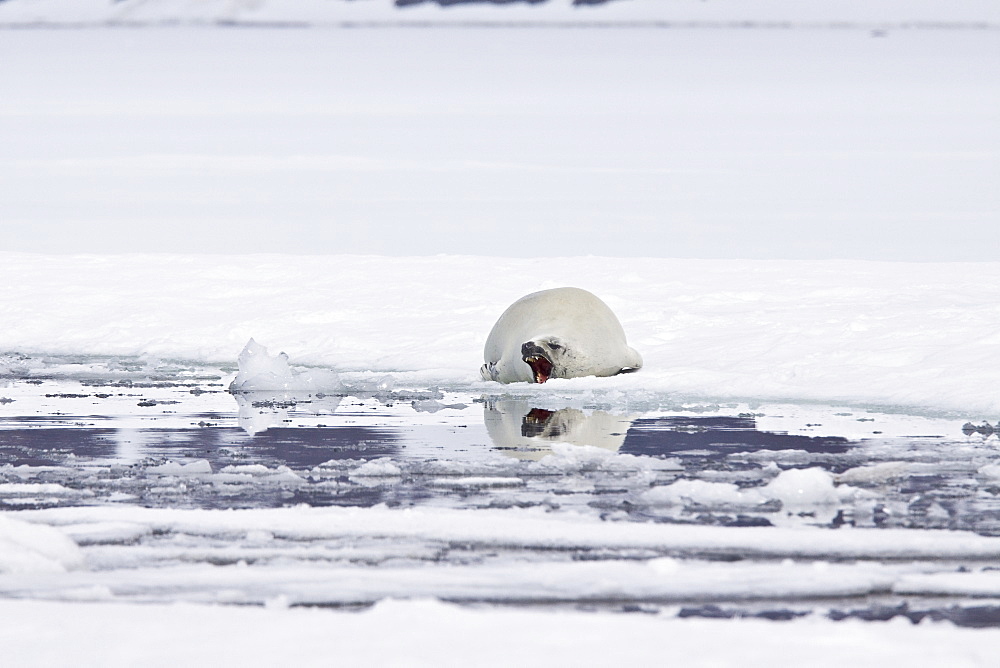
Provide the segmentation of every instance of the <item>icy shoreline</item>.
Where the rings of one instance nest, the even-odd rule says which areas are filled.
[[[647,360],[641,373],[611,378],[560,380],[516,389],[534,396],[596,392],[635,398],[647,393],[736,400],[809,401],[952,411],[972,420],[1000,418],[1000,397],[992,391],[1000,358],[1000,263],[910,263],[835,261],[676,260],[587,257],[538,260],[472,257],[107,255],[68,256],[1,253],[0,279],[13,288],[1,294],[0,374],[27,378],[61,366],[45,354],[136,358],[151,368],[168,359],[235,369],[236,357],[250,338],[288,356],[293,368],[318,367],[361,378],[370,373],[408,387],[453,387],[482,393],[502,389],[478,378],[483,343],[496,318],[514,299],[536,290],[565,285],[583,286],[603,298],[619,316],[630,342]],[[115,375],[106,362],[94,365],[93,373]]]

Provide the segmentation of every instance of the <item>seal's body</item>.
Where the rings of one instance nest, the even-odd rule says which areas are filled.
[[[642,365],[641,355],[627,345],[624,331],[617,318],[607,305],[592,293],[578,288],[566,287],[532,293],[518,300],[503,313],[491,331],[484,348],[485,363],[481,369],[482,378],[503,383],[524,382],[543,383],[550,378],[570,378],[588,376],[610,376],[638,370]]]

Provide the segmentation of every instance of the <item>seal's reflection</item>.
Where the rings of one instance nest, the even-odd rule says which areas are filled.
[[[556,410],[538,408],[523,400],[500,399],[485,402],[484,407],[484,420],[486,428],[495,448],[517,458],[537,459],[551,453],[551,443],[556,442],[593,446],[615,451],[620,448],[636,415],[616,414],[598,410],[587,412],[574,408],[564,408]]]

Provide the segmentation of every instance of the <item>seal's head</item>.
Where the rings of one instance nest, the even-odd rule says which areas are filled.
[[[586,374],[580,372],[581,361],[579,351],[564,340],[554,336],[536,337],[520,345],[522,361],[530,367],[534,382],[541,384],[552,378],[571,378]],[[605,375],[615,375],[637,371],[641,366],[641,358],[629,348],[635,357],[634,364],[615,370]]]

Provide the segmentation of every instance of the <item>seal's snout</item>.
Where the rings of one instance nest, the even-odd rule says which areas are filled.
[[[546,352],[533,341],[530,341],[522,344],[521,349],[522,357],[525,358],[536,356],[545,356]]]
[[[553,365],[545,350],[532,341],[524,343],[521,347],[522,359],[531,368],[534,382],[539,383],[543,383],[547,381],[552,373]]]

